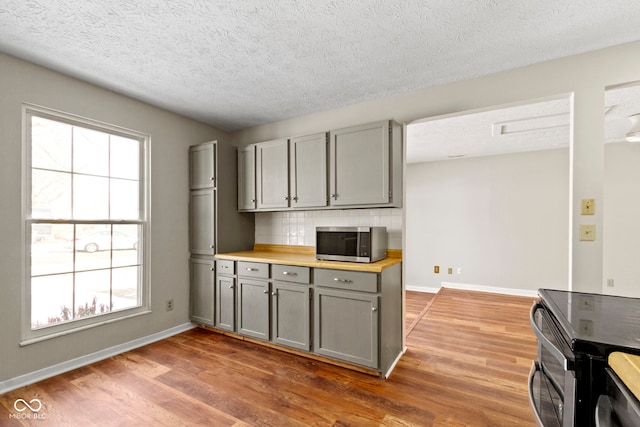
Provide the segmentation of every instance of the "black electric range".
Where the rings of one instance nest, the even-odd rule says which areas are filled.
[[[624,351],[634,353],[640,353],[640,298],[632,298],[608,295],[564,291],[545,289],[540,289],[539,294],[542,299],[542,303],[547,306],[567,336],[569,345],[574,352],[588,353],[594,357],[606,358],[612,351]]]
[[[595,409],[599,395],[605,393],[607,357],[612,351],[621,351],[640,355],[640,299],[598,294],[540,289],[540,302],[534,304],[531,313],[531,325],[538,340],[538,360],[534,362],[530,376],[529,387],[532,406],[540,424],[546,426],[572,427],[595,426]]]

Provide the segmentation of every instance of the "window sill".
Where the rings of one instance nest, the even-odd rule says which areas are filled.
[[[152,313],[151,309],[144,308],[140,311],[137,311],[129,314],[102,320],[96,322],[75,327],[31,338],[24,339],[18,344],[22,347],[67,335],[81,331],[97,327],[132,318]]]

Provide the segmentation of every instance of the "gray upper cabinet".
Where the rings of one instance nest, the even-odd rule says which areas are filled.
[[[257,208],[270,210],[289,207],[288,145],[288,139],[282,139],[256,144],[256,184]]]
[[[327,133],[320,133],[307,136],[291,138],[289,142],[289,161],[291,208],[327,207]]]
[[[238,206],[240,211],[338,208],[381,207],[402,207],[402,173],[403,167],[402,144],[402,127],[396,122],[386,120],[377,122],[330,131],[327,145],[327,133],[323,133],[258,143],[238,151],[239,159],[239,199]],[[252,164],[255,168],[255,189],[251,186],[254,181],[251,176]],[[251,149],[255,149],[255,162],[251,161]]]
[[[214,255],[215,251],[215,189],[202,189],[196,190],[190,192],[190,252],[194,255]]]
[[[391,178],[391,130],[389,120],[374,123],[330,131],[330,160],[329,164],[330,202],[331,206],[380,205],[390,204],[392,195]]]
[[[212,142],[191,146],[189,150],[190,174],[190,189],[194,190],[196,189],[211,188],[215,188],[215,144]]]
[[[255,161],[255,145],[253,144],[238,150],[238,209],[242,211],[256,209],[256,179],[255,170],[256,166]]]

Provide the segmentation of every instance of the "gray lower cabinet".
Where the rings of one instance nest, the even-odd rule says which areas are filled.
[[[314,321],[315,326],[314,337],[315,352],[322,355],[377,369],[378,365],[378,344],[379,340],[378,325],[378,315],[379,295],[331,289],[316,288],[315,292]]]
[[[317,354],[323,356],[375,369],[384,375],[389,372],[402,352],[402,302],[401,263],[388,267],[380,273],[327,269],[241,261],[217,260],[215,327],[224,330]]]
[[[212,259],[200,258],[191,258],[190,263],[191,295],[190,302],[190,315],[193,322],[205,325],[214,326],[214,289],[215,273],[214,262]]]
[[[269,296],[270,292],[270,285],[269,281],[255,279],[243,277],[238,277],[237,306],[238,333],[258,339],[269,340],[270,300]]]
[[[232,332],[236,331],[236,278],[234,274],[234,268],[235,263],[232,261],[216,261],[217,267],[216,283],[215,326],[220,329]]]

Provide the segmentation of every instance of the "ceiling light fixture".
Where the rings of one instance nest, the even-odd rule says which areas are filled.
[[[628,142],[640,142],[640,112],[635,114],[628,117],[632,121],[632,126],[628,133],[627,133],[625,137]]]

